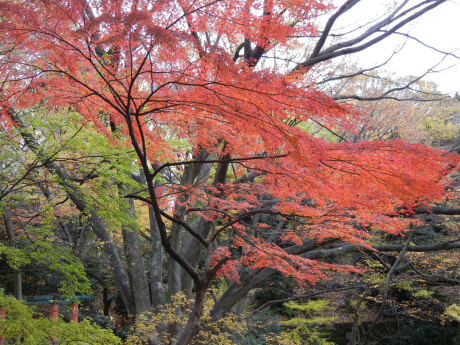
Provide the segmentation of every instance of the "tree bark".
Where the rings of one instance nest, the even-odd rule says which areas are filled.
[[[194,267],[196,267],[199,261],[203,247],[199,240],[188,233],[185,233],[182,243],[182,252],[185,259]],[[214,178],[213,185],[214,186],[225,183],[229,164],[227,161],[218,163],[216,170],[216,174]],[[207,238],[211,230],[214,223],[213,221],[207,221],[200,217],[197,228],[203,237]],[[186,291],[188,295],[191,295],[192,289],[192,278],[182,269],[181,276],[181,281],[182,289]],[[211,165],[209,164],[202,164],[196,178],[197,184],[207,179]],[[221,159],[226,160],[230,158],[229,156],[225,156]]]
[[[148,281],[146,273],[143,255],[139,237],[138,229],[136,229],[132,226],[124,224],[126,225],[122,225],[123,245],[132,297],[132,301],[134,306],[133,311],[134,316],[142,313],[148,310],[151,305]],[[135,218],[134,201],[128,198],[126,206],[122,208],[128,218]],[[119,188],[120,192],[124,195],[124,186],[120,185]]]
[[[184,288],[181,283],[181,267],[176,261],[169,258],[168,263],[168,295],[169,297],[182,291]],[[199,163],[195,164],[191,164],[186,166],[180,182],[180,186],[190,186],[196,183],[196,180],[200,173],[203,163]],[[183,234],[182,233],[182,227],[173,221],[170,232],[170,241],[171,245],[176,251],[180,253]],[[179,199],[174,208],[175,212],[174,217],[184,221],[186,209],[183,205],[189,198],[189,194],[182,194]],[[202,149],[198,155],[193,157],[194,160],[200,161],[204,161],[209,155],[205,149]],[[187,233],[183,236],[187,237]]]
[[[129,280],[124,269],[120,258],[104,223],[95,210],[87,204],[83,196],[73,184],[65,170],[56,163],[47,159],[45,155],[41,151],[37,141],[24,124],[22,120],[17,113],[11,111],[10,115],[20,129],[21,136],[29,147],[37,156],[42,162],[46,169],[51,173],[59,177],[59,183],[65,191],[80,212],[88,215],[93,230],[99,239],[103,244],[103,248],[104,254],[108,257],[116,285],[119,290],[125,305],[128,307],[132,304],[131,300],[132,298],[129,284]],[[133,312],[128,308],[128,313]]]
[[[187,345],[191,340],[199,331],[199,322],[202,312],[204,304],[205,294],[207,290],[208,286],[208,282],[203,282],[202,285],[198,285],[196,288],[194,307],[189,317],[186,325],[180,333],[176,343],[173,345]]]
[[[163,248],[161,244],[161,240],[156,219],[152,207],[149,207],[150,232],[151,240],[151,250],[152,252],[150,262],[150,277],[149,281],[150,287],[151,304],[154,310],[155,310],[160,306],[164,304],[165,300],[163,295],[164,291],[162,282],[163,262]]]
[[[5,226],[11,247],[17,248],[17,243],[13,228],[12,226],[10,214],[9,210],[7,206],[2,206],[4,222]],[[22,297],[22,277],[20,268],[13,268],[14,286],[14,296],[17,300],[21,301]],[[0,188],[1,190],[1,185]]]

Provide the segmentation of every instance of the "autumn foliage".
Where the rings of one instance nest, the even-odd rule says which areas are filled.
[[[210,0],[120,1],[57,0],[53,1],[0,1],[0,33],[1,117],[3,130],[16,126],[14,115],[35,107],[76,110],[84,123],[107,135],[112,146],[125,145],[136,150],[137,164],[146,176],[148,191],[129,195],[150,205],[154,210],[164,248],[187,272],[198,286],[206,289],[213,277],[225,274],[230,280],[239,281],[238,268],[274,268],[303,285],[327,278],[327,270],[356,270],[352,267],[301,258],[295,250],[287,251],[285,246],[300,248],[305,240],[338,238],[366,248],[366,240],[380,232],[400,235],[414,219],[397,217],[401,210],[410,213],[417,204],[437,200],[445,193],[445,177],[458,160],[445,152],[396,140],[384,142],[327,142],[309,133],[302,124],[313,121],[333,132],[353,131],[362,114],[351,106],[337,103],[316,89],[308,69],[292,64],[284,68],[275,68],[271,60],[273,50],[280,52],[296,49],[303,42],[295,37],[316,34],[314,22],[317,15],[332,7],[325,1],[214,1]],[[178,224],[207,251],[207,261],[201,270],[190,264],[170,242],[164,220]],[[258,214],[270,215],[288,224],[274,232],[263,221],[250,227],[245,220]],[[214,225],[214,231],[205,231],[187,223],[186,216],[193,214]],[[163,176],[168,169],[179,178],[175,182]],[[200,171],[187,180],[187,173],[195,167]]]

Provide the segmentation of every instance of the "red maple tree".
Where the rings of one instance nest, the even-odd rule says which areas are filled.
[[[301,124],[313,121],[333,132],[352,131],[361,114],[348,106],[339,104],[316,90],[308,72],[314,64],[346,53],[338,49],[324,48],[325,29],[309,58],[278,68],[271,62],[275,48],[282,52],[297,49],[302,36],[318,35],[313,24],[318,15],[331,8],[327,1],[313,0],[220,1],[204,0],[126,1],[44,0],[40,1],[0,1],[1,60],[1,120],[20,126],[20,111],[38,105],[74,109],[97,130],[106,133],[113,145],[120,145],[121,138],[129,138],[146,181],[147,192],[127,193],[127,197],[144,201],[151,207],[163,248],[171,258],[169,290],[171,294],[195,286],[195,304],[186,327],[178,333],[177,344],[186,344],[197,334],[205,295],[213,279],[222,274],[239,283],[239,268],[246,267],[255,271],[268,267],[295,278],[300,285],[327,278],[326,270],[354,270],[354,267],[330,264],[300,256],[304,245],[313,238],[318,243],[337,238],[367,248],[366,240],[379,231],[401,235],[413,219],[397,217],[401,209],[411,212],[418,203],[437,200],[445,193],[444,177],[457,160],[444,152],[400,141],[378,142],[327,142],[309,133]],[[247,218],[254,219],[262,214],[270,215],[282,224],[274,232],[262,220],[248,226]],[[427,8],[411,8],[412,20],[444,1],[427,1]],[[336,13],[337,18],[359,1],[347,1]],[[203,267],[196,267],[202,249],[207,254]],[[174,285],[174,272],[181,277],[181,283]],[[168,230],[164,220],[174,223]],[[71,191],[74,202],[79,196]]]

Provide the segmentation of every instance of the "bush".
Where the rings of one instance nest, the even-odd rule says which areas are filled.
[[[47,344],[51,341],[55,340],[62,345],[82,345],[92,343],[110,345],[116,345],[121,343],[120,339],[114,335],[112,331],[103,329],[96,325],[91,325],[88,319],[80,323],[66,323],[61,318],[56,321],[52,321],[48,318],[42,317],[36,310],[36,308],[28,306],[12,297],[4,297],[0,290],[0,307],[6,309],[6,319],[0,321],[0,334],[5,340],[15,344],[40,345]]]

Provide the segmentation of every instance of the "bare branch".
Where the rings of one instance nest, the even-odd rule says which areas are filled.
[[[325,27],[312,53],[308,59],[316,58],[319,54],[325,43],[330,33],[332,27],[339,16],[340,16],[357,4],[361,0],[347,0],[339,9],[335,14],[331,16],[327,22]]]
[[[427,12],[447,1],[448,0],[426,0],[396,15],[396,12],[402,9],[402,5],[383,19],[369,28],[362,34],[349,40],[335,44],[319,52],[315,56],[313,54],[304,61],[298,64],[291,72],[301,71],[321,62],[329,60],[343,55],[352,54],[363,50],[381,41],[395,33],[401,28],[418,18]],[[382,29],[391,25],[394,24],[394,26],[386,30]],[[373,35],[377,37],[372,38]]]
[[[269,301],[263,304],[259,307],[253,311],[252,311],[250,315],[253,315],[263,310],[264,309],[273,305],[277,305],[292,301],[303,299],[308,299],[320,295],[332,292],[349,291],[347,290],[359,289],[373,286],[380,285],[380,283],[370,283],[372,284],[355,285],[347,287],[342,287],[334,288],[303,295],[282,299]]]
[[[384,291],[382,299],[382,303],[378,314],[373,321],[366,334],[365,339],[363,345],[366,345],[372,330],[378,320],[381,316],[385,307],[389,292],[391,278],[403,257],[407,249],[414,233],[410,232],[406,242],[401,251],[398,257],[392,266],[386,277]]]

